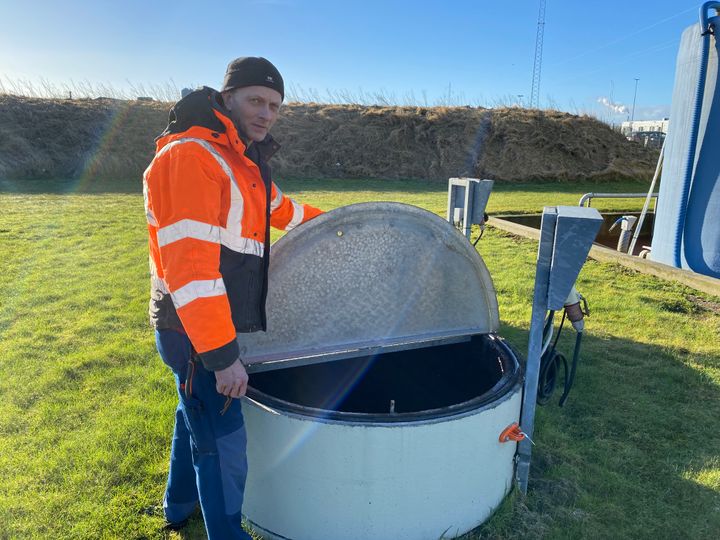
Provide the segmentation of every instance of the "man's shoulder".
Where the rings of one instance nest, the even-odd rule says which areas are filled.
[[[219,93],[214,89],[207,87],[203,87],[189,94],[176,103],[170,110],[168,124],[159,138],[184,133],[194,127],[206,128],[211,133],[222,133],[226,132],[226,127],[216,114],[219,109]]]

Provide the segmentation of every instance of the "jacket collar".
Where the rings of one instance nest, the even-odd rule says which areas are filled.
[[[247,154],[250,146],[254,147],[262,160],[267,161],[281,148],[269,133],[262,142],[251,142],[248,146],[243,142],[246,138],[238,126],[231,120],[229,111],[222,102],[220,93],[210,87],[203,87],[185,96],[170,109],[168,125],[160,136],[156,138],[158,149],[173,140],[187,136],[197,137],[219,144],[229,145],[242,154]]]

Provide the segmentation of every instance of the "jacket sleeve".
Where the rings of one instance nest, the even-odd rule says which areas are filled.
[[[229,303],[220,270],[221,193],[227,181],[220,167],[204,148],[194,143],[186,143],[172,149],[155,160],[152,173],[148,175],[148,188],[157,225],[157,241],[163,277],[185,331],[207,369],[218,370],[229,366],[240,356]]]
[[[271,217],[270,222],[271,226],[288,231],[305,222],[323,213],[323,211],[309,205],[299,203],[284,195],[274,182],[272,183],[271,204]]]

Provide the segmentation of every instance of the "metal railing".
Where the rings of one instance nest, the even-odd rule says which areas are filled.
[[[594,193],[590,192],[583,195],[580,199],[578,205],[590,207],[590,203],[592,199],[597,198],[644,198],[648,197],[648,193]],[[653,193],[650,197],[657,199],[659,193]],[[587,205],[584,204],[587,202]]]

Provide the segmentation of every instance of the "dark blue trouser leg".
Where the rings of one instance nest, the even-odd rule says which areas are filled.
[[[170,469],[163,504],[164,512],[167,520],[172,523],[182,522],[193,512],[199,501],[195,478],[195,471],[193,466],[190,434],[185,423],[182,409],[179,405],[176,411],[175,422],[170,461]]]
[[[172,449],[171,464],[165,499],[166,516],[170,521],[182,521],[194,508],[193,496],[200,501],[209,540],[249,540],[250,536],[241,527],[241,510],[247,472],[245,428],[240,401],[235,399],[225,414],[221,414],[226,398],[216,392],[214,374],[204,369],[199,362],[193,362],[191,395],[187,395],[182,384],[186,382],[191,351],[190,343],[186,335],[170,330],[160,330],[156,335],[159,352],[164,361],[173,369],[180,398]],[[183,515],[179,520],[173,518]]]
[[[196,363],[191,397],[183,395],[181,399],[187,424],[191,432],[193,461],[196,473],[199,495],[209,539],[250,539],[241,526],[242,517],[241,510],[247,473],[246,450],[246,437],[241,405],[236,399],[225,413],[221,414],[226,398],[217,393],[215,375]]]

